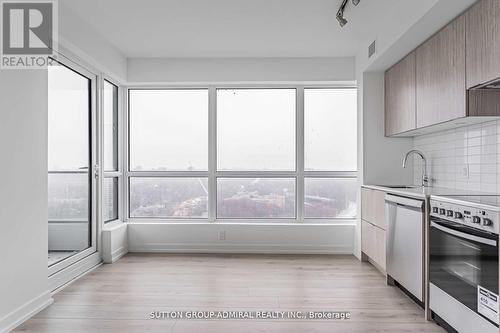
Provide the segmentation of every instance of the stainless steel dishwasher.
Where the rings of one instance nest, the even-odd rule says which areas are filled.
[[[423,268],[424,246],[424,201],[388,194],[386,194],[385,199],[387,225],[386,246],[386,268],[388,277],[388,281],[392,281],[403,288],[421,302],[424,300]]]

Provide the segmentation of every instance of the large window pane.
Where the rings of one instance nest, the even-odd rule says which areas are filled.
[[[112,178],[104,178],[103,183],[102,199],[104,223],[118,219],[118,180],[117,176]]]
[[[118,171],[118,87],[104,80],[103,99],[103,114],[104,122],[103,120],[104,134],[104,171]]]
[[[217,94],[217,161],[219,170],[295,170],[295,122],[296,98],[295,89],[218,89]]]
[[[48,72],[48,171],[63,170],[82,170],[89,167],[89,92],[90,80],[83,76],[62,65],[49,66]]]
[[[357,180],[354,178],[305,178],[305,218],[355,218],[357,210],[356,196],[357,190]]]
[[[357,89],[304,89],[305,144],[305,170],[340,171],[357,171]]]
[[[220,218],[295,218],[295,178],[219,178],[217,181],[217,216]]]
[[[208,178],[148,178],[136,177],[130,179],[130,217],[143,217],[184,218],[192,217],[197,218],[206,218],[208,215]]]
[[[191,89],[189,90],[130,90],[129,104],[130,112],[130,170],[174,170],[179,171],[208,170],[208,89],[201,90]]]
[[[79,174],[75,173],[71,174],[48,174],[48,215],[49,221],[62,221],[66,222],[75,221],[87,221],[89,210],[89,181],[88,174],[84,173]]]
[[[68,67],[56,63],[48,67],[48,172],[48,266],[51,266],[70,257],[92,245],[91,229],[91,178],[89,173],[91,146],[90,130],[91,100],[91,80]]]

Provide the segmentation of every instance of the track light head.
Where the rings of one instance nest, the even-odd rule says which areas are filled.
[[[342,28],[343,27],[347,24],[348,21],[344,18],[344,11],[346,6],[349,1],[350,0],[342,0],[342,2],[338,11],[337,10],[336,18]],[[356,6],[360,3],[360,0],[351,0],[353,5]]]
[[[345,23],[346,25],[348,21],[341,15],[337,15],[336,17],[341,27],[345,26]]]

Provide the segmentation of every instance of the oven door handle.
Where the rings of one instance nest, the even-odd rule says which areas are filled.
[[[450,234],[460,238],[465,239],[479,243],[492,246],[497,246],[497,241],[465,233],[452,229],[446,227],[442,225],[435,222],[431,222],[431,227],[434,227],[439,230],[448,234]]]

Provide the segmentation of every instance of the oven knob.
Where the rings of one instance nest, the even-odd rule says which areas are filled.
[[[492,220],[491,220],[487,218],[483,218],[483,226],[492,226],[493,224]]]
[[[452,210],[447,210],[447,216],[449,217],[453,217],[454,213]]]
[[[457,219],[461,219],[463,218],[463,214],[460,212],[455,212],[455,218]]]
[[[481,218],[478,216],[473,216],[473,221],[471,222],[475,223],[479,223],[481,222]]]
[[[433,213],[436,213],[437,214],[439,210],[438,207],[433,207],[432,211],[433,209]]]
[[[439,210],[439,214],[441,215],[445,215],[446,211],[444,208],[442,208]]]

